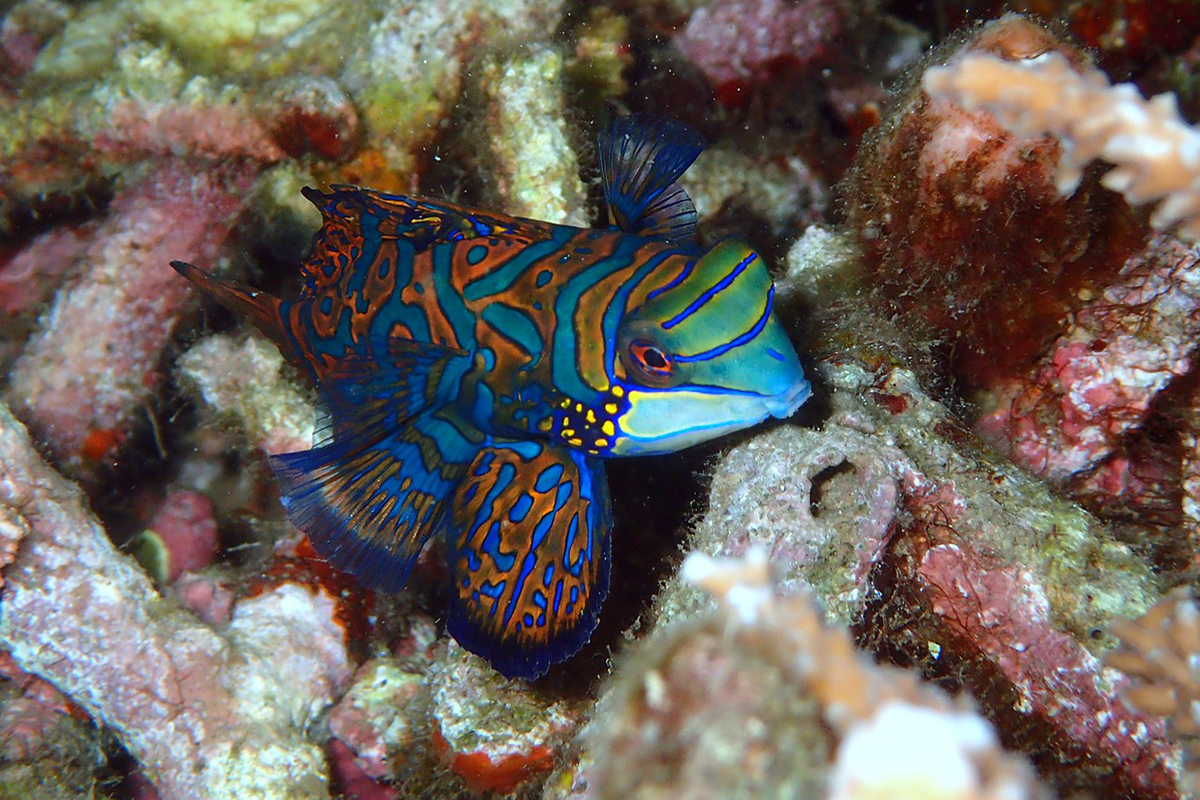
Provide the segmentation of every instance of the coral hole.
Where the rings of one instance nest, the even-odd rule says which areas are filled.
[[[843,460],[837,464],[825,468],[814,475],[811,480],[810,503],[812,518],[818,519],[828,512],[846,504],[838,498],[857,497],[858,480],[855,467],[848,461]]]

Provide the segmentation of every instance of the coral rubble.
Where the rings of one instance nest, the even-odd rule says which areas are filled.
[[[1194,794],[1200,786],[1200,722],[1197,718],[1196,702],[1200,695],[1200,671],[1197,667],[1195,654],[1200,650],[1200,613],[1188,589],[1180,588],[1172,591],[1137,620],[1122,619],[1114,622],[1113,631],[1122,641],[1122,648],[1108,655],[1107,663],[1131,676],[1136,683],[1125,690],[1124,695],[1133,706],[1149,714],[1166,717],[1169,732],[1183,747],[1185,788]]]
[[[1112,86],[1102,72],[1092,70],[1081,74],[1062,55],[1049,51],[1012,62],[983,55],[966,56],[946,66],[933,68],[925,74],[923,86],[935,97],[948,97],[969,110],[984,107],[1008,128],[1022,135],[1051,133],[1063,143],[1054,179],[1060,192],[1070,195],[1080,184],[1083,166],[1098,158],[1116,166],[1101,178],[1102,185],[1122,193],[1133,204],[1162,200],[1151,218],[1157,228],[1178,228],[1180,235],[1193,241],[1200,237],[1200,196],[1195,187],[1200,171],[1196,152],[1200,147],[1200,132],[1181,120],[1174,95],[1164,94],[1146,101],[1132,84]]]
[[[152,397],[160,379],[159,360],[179,319],[189,307],[190,290],[162,272],[162,264],[181,251],[196,251],[212,259],[223,245],[254,174],[235,162],[217,169],[177,160],[156,164],[115,200],[106,220],[80,258],[87,270],[77,281],[59,293],[12,370],[7,393],[10,400],[58,460],[72,462],[91,456],[106,457],[128,434],[131,425]],[[97,436],[112,442],[112,447],[94,447]]]
[[[915,673],[875,665],[855,649],[847,630],[827,626],[807,592],[782,597],[772,585],[765,549],[755,547],[742,559],[713,560],[693,552],[683,566],[684,577],[718,598],[721,608],[666,626],[619,664],[584,736],[586,797],[828,797],[844,800],[890,797],[963,798],[1045,798],[1028,763],[1003,751],[988,724],[965,703],[921,682]]]
[[[885,368],[872,373],[842,354],[822,372],[832,392],[830,419],[820,432],[783,429],[762,434],[730,451],[716,467],[708,513],[697,525],[689,544],[702,552],[728,557],[762,545],[780,569],[783,588],[816,590],[830,618],[853,626],[863,643],[890,659],[921,666],[928,674],[971,689],[1006,741],[1024,741],[1039,765],[1062,786],[1087,785],[1092,777],[1073,764],[1072,753],[1087,753],[1091,763],[1108,764],[1112,792],[1162,792],[1173,783],[1161,730],[1125,708],[1098,658],[1107,647],[1102,633],[1116,617],[1138,615],[1158,597],[1158,584],[1150,569],[1107,529],[1076,506],[1056,498],[1034,478],[986,453],[951,414],[921,391],[909,370]],[[701,606],[696,592],[677,580],[666,587],[656,606],[661,624],[693,614]],[[1041,751],[1027,742],[1045,737],[1056,744]]]
[[[23,669],[51,681],[94,718],[113,728],[167,797],[328,797],[323,755],[305,730],[351,676],[342,631],[333,618],[334,598],[289,583],[239,603],[228,626],[220,633],[180,610],[172,610],[132,560],[118,552],[84,504],[79,490],[54,472],[35,451],[24,429],[6,409],[0,409],[0,505],[26,523],[15,562],[7,569],[0,640]]]
[[[1035,0],[902,4],[837,0],[431,0],[88,0],[15,0],[0,9],[0,363],[7,367],[0,410],[0,796],[195,798],[612,797],[1044,798],[1086,796],[1168,800],[1197,795],[1197,611],[1185,588],[1200,566],[1200,253],[1199,14],[1184,0]],[[601,225],[591,139],[613,112],[674,113],[702,132],[710,146],[681,180],[697,208],[700,241],[745,236],[772,265],[775,309],[795,337],[817,390],[799,418],[666,460],[613,464],[613,592],[590,645],[536,684],[507,680],[447,638],[437,614],[447,578],[443,551],[427,547],[402,593],[374,594],[328,565],[286,521],[264,457],[309,448],[324,410],[274,346],[197,299],[167,264],[180,257],[290,297],[318,215],[299,190],[350,182],[557,222]]]

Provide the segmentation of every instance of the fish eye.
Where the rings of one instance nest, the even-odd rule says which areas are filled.
[[[668,353],[652,342],[645,339],[634,339],[627,347],[631,369],[641,380],[651,385],[664,385],[671,377],[674,371],[674,365]]]

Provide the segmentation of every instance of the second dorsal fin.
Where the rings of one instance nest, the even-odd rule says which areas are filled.
[[[599,135],[599,157],[604,191],[613,224],[621,230],[647,237],[676,241],[690,238],[695,234],[696,210],[686,192],[675,182],[705,148],[705,140],[693,128],[671,119],[650,114],[639,113],[614,119]]]

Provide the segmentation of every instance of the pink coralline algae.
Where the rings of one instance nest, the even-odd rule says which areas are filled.
[[[874,294],[895,314],[908,315],[933,329],[946,343],[948,368],[967,391],[1024,374],[1038,354],[1055,338],[1062,320],[1102,286],[1140,246],[1145,233],[1125,204],[1099,187],[1091,174],[1071,197],[1061,197],[1055,178],[1061,144],[1049,136],[1014,136],[987,112],[967,110],[943,98],[932,98],[916,87],[899,98],[899,106],[868,138],[846,183],[850,221],[864,255],[862,268]],[[1014,61],[1057,51],[1072,63],[1083,63],[1084,55],[1027,18],[1008,16],[977,30],[955,55],[985,53]]]
[[[830,0],[724,0],[697,9],[674,39],[676,45],[685,56],[702,71],[721,99],[737,102],[739,93],[782,74],[802,72],[818,67],[836,53],[838,38],[845,26],[846,12]]]
[[[1117,453],[1124,438],[1146,420],[1153,400],[1168,384],[1191,371],[1200,327],[1200,252],[1161,234],[1127,262],[1113,282],[1074,315],[1068,327],[1026,377],[1007,388],[996,388],[991,402],[996,408],[976,423],[977,430],[1019,464],[1057,484]]]
[[[347,745],[336,739],[331,741],[329,746],[333,772],[337,779],[342,797],[346,800],[398,800],[401,796],[395,789],[374,779],[362,769],[354,754]]]
[[[417,701],[423,691],[423,675],[405,670],[398,662],[388,659],[373,659],[360,667],[349,690],[329,714],[329,729],[335,740],[335,758],[353,762],[353,770],[348,763],[342,769],[343,773],[362,777],[372,781],[394,777],[393,759],[401,759],[406,746],[418,736],[419,714]]]
[[[40,234],[6,258],[0,256],[0,311],[10,325],[14,318],[33,315],[51,299],[66,277],[82,268],[84,255],[97,229],[96,223],[83,223],[75,225],[65,225],[53,228]]]
[[[174,582],[183,572],[199,570],[212,564],[218,552],[217,525],[213,503],[207,496],[190,490],[177,490],[168,494],[156,511],[142,534],[143,538],[152,542],[149,548],[159,553],[164,567],[158,577],[165,582]]]
[[[184,574],[171,586],[182,605],[192,611],[205,622],[211,625],[216,625],[228,622],[235,599],[231,580],[223,580],[213,576],[193,574]]]
[[[181,316],[190,308],[191,290],[161,268],[179,252],[202,252],[210,260],[219,252],[243,204],[255,171],[233,163],[219,168],[181,161],[167,161],[136,181],[115,200],[103,225],[81,256],[86,271],[77,281],[63,290],[41,320],[10,375],[9,397],[52,454],[59,459],[79,462],[91,435],[108,432],[120,434],[146,412],[141,409],[155,393],[159,380],[159,358]]]
[[[1174,776],[1163,728],[1123,706],[1113,674],[1105,673],[1095,651],[1113,614],[1138,614],[1157,595],[1154,577],[1113,534],[1073,505],[1054,498],[1036,479],[991,457],[945,409],[922,392],[909,371],[890,367],[872,373],[843,355],[821,371],[831,392],[832,417],[819,432],[778,429],[734,448],[715,469],[709,513],[698,525],[689,544],[712,555],[738,555],[753,546],[765,546],[782,572],[781,586],[816,590],[831,617],[853,625],[859,639],[887,659],[919,665],[928,674],[969,689],[1006,742],[1019,742],[1059,788],[1097,786],[1097,790],[1142,797],[1174,797]],[[664,623],[698,607],[694,592],[673,584],[658,598],[657,613]],[[1081,759],[1106,771],[1102,785],[1078,766]],[[747,462],[765,466],[749,473]]]
[[[306,737],[306,729],[349,681],[351,670],[331,597],[291,583],[239,603],[229,624],[219,632],[179,610],[168,610],[144,573],[116,549],[83,504],[78,490],[43,463],[21,425],[0,407],[0,505],[26,522],[17,559],[5,572],[0,641],[23,669],[49,680],[97,720],[112,728],[145,768],[164,798],[327,798],[323,751]]]
[[[396,797],[762,797],[1018,799],[1081,796],[1180,800],[1179,756],[1190,700],[1169,705],[1151,680],[1160,681],[1163,625],[1143,622],[1137,662],[1111,655],[1113,620],[1139,617],[1200,564],[1199,254],[1113,176],[1187,173],[1126,142],[1119,165],[1087,167],[1079,119],[1052,130],[1015,130],[1012,111],[952,94],[943,84],[978,58],[1031,77],[1049,61],[1057,83],[1120,96],[1179,142],[1197,137],[1162,100],[1137,100],[1091,66],[1089,54],[1034,17],[1010,15],[949,36],[892,16],[903,5],[843,0],[652,0],[581,5],[552,0],[338,3],[333,0],[17,0],[0,13],[0,359],[7,376],[0,413],[0,796],[52,796],[54,772],[80,774],[60,796],[389,800]],[[316,220],[299,189],[348,182],[574,224],[595,224],[586,145],[611,111],[665,110],[700,129],[711,144],[685,179],[705,239],[746,236],[774,270],[777,308],[820,384],[802,416],[712,447],[611,470],[616,520],[612,598],[585,653],[533,684],[507,680],[448,640],[435,610],[446,579],[444,551],[426,548],[402,593],[376,595],[327,565],[285,519],[265,456],[310,448],[321,417],[315,393],[269,342],[193,296],[167,263],[179,257],[290,296]],[[932,39],[945,41],[898,91],[887,88]],[[1195,92],[1186,70],[1147,78]],[[1173,637],[1174,655],[1195,661],[1196,643]],[[211,26],[180,9],[223,11]],[[1021,3],[1071,13],[1080,2]],[[1167,209],[1190,215],[1188,188]]]
[[[62,716],[71,714],[73,709],[68,700],[49,682],[24,672],[8,654],[0,654],[0,676],[11,681],[20,695],[10,699],[0,707],[0,761],[19,761],[29,759],[51,735],[54,727]]]

